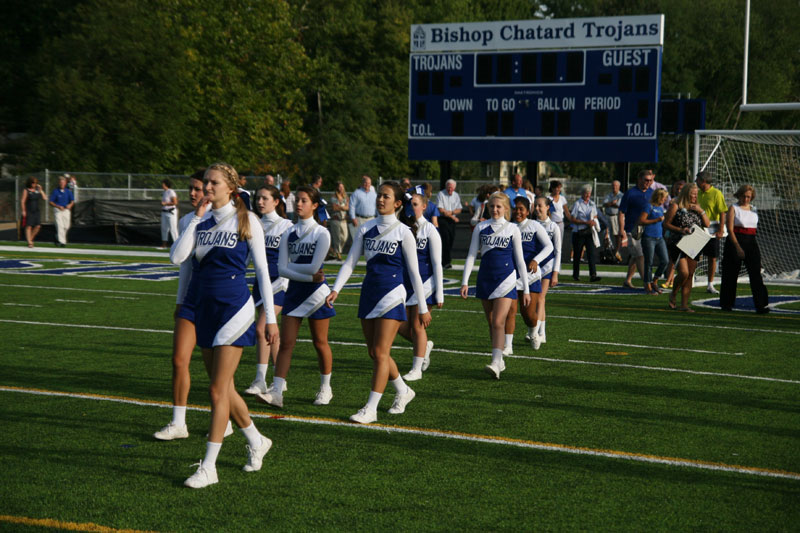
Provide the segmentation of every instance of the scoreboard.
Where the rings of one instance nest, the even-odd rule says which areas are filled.
[[[410,74],[408,135],[410,160],[473,160],[630,161],[656,161],[662,52],[663,16],[656,16],[487,23],[455,25],[459,29],[412,27],[412,52],[409,59]],[[543,39],[547,31],[561,28],[561,39]],[[645,34],[625,41],[625,28]],[[620,33],[608,39],[608,27]],[[591,40],[600,26],[600,40]]]

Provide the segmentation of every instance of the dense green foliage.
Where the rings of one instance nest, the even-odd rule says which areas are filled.
[[[188,172],[215,159],[226,159],[243,170],[306,176],[317,173],[354,185],[363,172],[388,176],[416,175],[430,177],[438,172],[435,162],[408,162],[406,144],[409,26],[416,23],[665,13],[665,35],[662,95],[706,98],[708,128],[760,128],[787,129],[800,127],[800,112],[740,113],[744,1],[636,0],[556,0],[543,3],[532,0],[474,1],[464,0],[367,2],[363,0],[179,0],[168,3],[151,0],[43,0],[35,2],[4,1],[0,34],[4,51],[0,60],[0,124],[6,132],[26,132],[25,142],[7,143],[8,160],[24,169],[57,168],[89,171]],[[749,102],[800,101],[800,11],[795,0],[752,3]],[[678,176],[686,171],[686,138],[665,135],[660,144],[660,176]],[[577,176],[604,177],[613,174],[613,164],[563,163],[558,169]],[[473,163],[457,163],[453,170],[459,175],[477,174]]]

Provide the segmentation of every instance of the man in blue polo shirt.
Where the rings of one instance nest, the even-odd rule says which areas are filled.
[[[515,199],[518,195],[524,198],[527,198],[526,190],[523,187],[523,181],[522,176],[518,173],[516,173],[513,178],[510,186],[503,191],[509,198],[511,207],[515,205]]]
[[[631,289],[635,288],[632,284],[633,275],[637,269],[643,280],[644,266],[644,260],[640,239],[634,239],[632,233],[642,212],[646,210],[649,204],[653,191],[650,187],[655,177],[654,173],[650,170],[641,170],[637,177],[637,187],[629,189],[623,196],[619,206],[619,228],[624,228],[621,243],[622,247],[628,246],[629,262],[627,277],[623,286]]]
[[[49,203],[54,209],[56,232],[56,245],[62,247],[66,246],[67,240],[67,233],[71,224],[71,210],[74,204],[74,197],[72,192],[67,185],[67,177],[63,175],[59,177],[58,187],[52,191],[49,199]]]

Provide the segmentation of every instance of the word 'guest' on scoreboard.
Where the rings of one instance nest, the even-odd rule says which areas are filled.
[[[412,25],[411,34],[408,135],[410,160],[539,160],[562,161],[657,161],[657,141],[664,20],[663,14],[638,16]]]

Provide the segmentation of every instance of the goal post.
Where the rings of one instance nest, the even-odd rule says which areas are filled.
[[[694,157],[694,177],[701,170],[708,170],[713,177],[714,186],[722,191],[729,206],[737,201],[733,195],[741,185],[748,184],[754,187],[756,195],[753,205],[759,215],[758,240],[761,251],[765,279],[771,280],[800,281],[800,130],[697,130],[695,134]],[[707,275],[707,266],[704,258],[698,266],[698,274]]]

